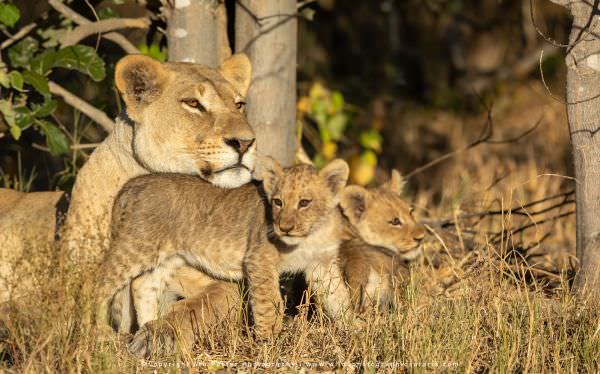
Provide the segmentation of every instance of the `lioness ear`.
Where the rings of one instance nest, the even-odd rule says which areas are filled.
[[[349,220],[352,225],[357,224],[361,219],[366,209],[367,190],[360,186],[356,185],[352,185],[344,188],[342,191],[339,204],[343,213]]]
[[[243,96],[245,96],[248,90],[250,83],[252,70],[250,62],[245,53],[239,53],[233,55],[224,61],[219,68],[219,70],[223,77]]]
[[[133,112],[141,106],[149,103],[160,95],[167,79],[168,74],[160,62],[150,57],[142,55],[128,55],[119,60],[115,68],[115,83],[117,88],[121,94],[130,112]]]
[[[349,173],[349,169],[348,165],[344,160],[340,159],[335,159],[328,164],[319,171],[319,176],[325,180],[328,187],[334,194],[338,194],[342,188],[346,185]]]
[[[272,195],[275,187],[278,181],[283,175],[283,171],[281,167],[277,161],[272,158],[267,156],[264,159],[262,174],[263,188],[269,199]]]
[[[391,170],[391,176],[390,180],[383,185],[383,186],[389,190],[400,195],[403,191],[405,186],[406,186],[406,181],[396,169]]]

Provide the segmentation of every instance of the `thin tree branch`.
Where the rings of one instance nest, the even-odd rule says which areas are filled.
[[[144,29],[149,27],[149,20],[145,18],[113,18],[90,23],[86,23],[65,34],[65,35],[60,42],[62,46],[68,46],[76,44],[81,40],[91,35],[106,33],[114,30],[126,28],[139,28]]]
[[[34,22],[31,23],[23,27],[15,34],[11,37],[0,44],[0,50],[4,49],[10,46],[25,36],[38,25]]]
[[[66,89],[50,80],[49,84],[50,92],[58,96],[62,97],[65,102],[80,111],[95,122],[102,126],[102,128],[108,132],[111,132],[114,127],[114,123],[106,114],[106,113],[100,110],[68,91]]]
[[[450,158],[483,144],[495,145],[512,143],[517,142],[530,134],[537,129],[542,122],[542,117],[531,127],[527,129],[522,133],[512,138],[502,139],[492,139],[493,133],[493,128],[492,107],[488,108],[487,119],[478,138],[463,148],[452,151],[433,160],[413,170],[409,173],[405,175],[407,179],[428,169]]]
[[[62,0],[48,0],[49,5],[50,5],[57,11],[67,18],[80,25],[89,24],[93,22],[74,11],[69,7],[64,4]],[[116,32],[109,32],[109,33],[102,35],[102,37],[113,42],[121,47],[125,51],[130,54],[140,53],[139,49],[138,49],[128,40],[122,35]]]

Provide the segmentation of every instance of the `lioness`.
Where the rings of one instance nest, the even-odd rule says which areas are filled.
[[[352,303],[356,312],[363,312],[375,307],[384,308],[395,300],[394,289],[406,275],[407,268],[401,262],[415,257],[425,233],[423,227],[412,216],[412,209],[400,196],[403,182],[398,172],[393,170],[391,180],[380,187],[367,189],[356,186],[349,186],[342,191],[340,205],[344,213],[357,226],[348,227],[348,221],[339,221],[343,229],[332,232],[341,242],[337,256],[322,259],[326,265],[329,260],[332,269],[337,266],[350,290]],[[142,277],[137,278],[132,285],[133,300],[140,291],[151,295],[150,301],[154,302],[154,313],[158,308],[159,292],[174,293],[186,299],[176,302],[171,308],[163,305],[169,312],[160,320],[144,323],[129,346],[131,352],[140,356],[146,356],[151,352],[158,349],[167,354],[174,349],[175,336],[179,334],[181,345],[191,349],[195,332],[203,330],[217,321],[240,316],[242,296],[236,283],[216,280],[188,266],[176,270],[171,280],[153,290],[140,288],[136,281]],[[349,300],[327,297],[328,290],[317,284],[316,291],[326,296],[316,297],[326,310],[337,310],[350,304]],[[120,322],[114,327],[128,333],[131,325],[120,325],[123,315],[131,312],[120,305],[112,311],[112,316]],[[377,247],[366,243],[360,239],[361,229],[373,242],[380,243],[386,239],[386,247]],[[300,215],[302,210],[297,208],[295,215]],[[301,192],[306,186],[295,187]],[[279,198],[285,202],[290,199]],[[342,292],[337,295],[346,296]],[[302,216],[295,219],[302,220]]]
[[[100,251],[108,245],[110,217],[113,199],[126,181],[138,175],[154,172],[174,172],[197,175],[215,185],[227,188],[238,187],[250,181],[255,162],[256,145],[254,135],[244,115],[244,99],[251,77],[250,63],[244,54],[231,56],[217,70],[198,64],[175,62],[161,63],[146,56],[134,55],[121,59],[115,69],[115,83],[126,105],[127,116],[90,158],[86,164],[95,167],[81,170],[73,190],[73,197],[65,225],[65,242],[75,255],[98,262]]]
[[[305,271],[308,278],[322,290],[326,290],[326,298],[336,300],[325,304],[333,308],[327,311],[332,315],[340,315],[348,309],[349,296],[338,268],[330,266],[347,227],[340,222],[343,218],[337,206],[340,192],[346,183],[349,171],[346,162],[336,159],[318,172],[312,166],[302,165],[281,170],[274,161],[264,171],[263,186],[266,197],[255,183],[228,190],[213,186],[195,177],[176,174],[153,174],[132,179],[122,189],[114,203],[111,243],[100,272],[101,286],[98,292],[99,318],[107,319],[110,298],[119,289],[144,272],[152,271],[139,288],[151,291],[137,293],[134,303],[139,324],[143,324],[156,318],[156,289],[169,280],[177,269],[186,264],[202,271],[217,279],[234,280],[248,279],[251,303],[257,336],[264,337],[280,332],[283,306],[279,290],[279,273]]]
[[[81,262],[99,263],[101,252],[108,244],[110,215],[114,197],[126,181],[136,176],[153,172],[174,172],[197,175],[216,185],[235,188],[250,181],[250,172],[254,169],[256,146],[253,132],[244,115],[244,97],[250,84],[251,68],[248,58],[242,54],[230,56],[217,70],[197,64],[172,62],[162,63],[144,55],[129,55],[120,60],[115,67],[115,83],[124,100],[127,115],[118,117],[113,131],[95,150],[79,172],[73,191],[62,238],[62,242],[77,264]],[[13,191],[0,190],[0,206],[10,204],[14,209],[0,211],[0,302],[7,300],[10,283],[3,281],[17,271],[11,259],[20,257],[25,245],[33,246],[50,245],[54,238],[56,228],[55,221],[56,204],[61,196],[61,192],[43,192],[19,195],[17,200]]]

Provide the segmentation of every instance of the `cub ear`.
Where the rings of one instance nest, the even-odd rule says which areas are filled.
[[[245,97],[250,84],[252,70],[250,62],[245,53],[239,53],[238,54],[234,54],[223,62],[219,68],[219,70],[222,75],[239,93],[241,95]]]
[[[356,185],[346,186],[342,191],[339,204],[344,215],[349,219],[350,223],[354,225],[358,223],[363,216],[366,209],[367,191],[364,187]]]
[[[132,114],[142,106],[146,105],[157,98],[162,92],[168,77],[168,73],[160,62],[150,57],[142,55],[128,55],[119,60],[115,68],[115,83],[124,100],[128,110]]]
[[[283,170],[277,161],[272,158],[268,156],[264,158],[262,168],[262,178],[263,188],[269,199],[272,195],[275,187],[280,178],[283,176]]]
[[[391,172],[391,176],[390,180],[386,182],[383,186],[387,189],[399,195],[403,192],[404,188],[406,185],[406,181],[401,175],[398,170],[394,169]]]
[[[349,169],[348,165],[344,160],[340,159],[335,159],[328,164],[319,171],[319,176],[324,179],[328,187],[333,193],[337,195],[344,186],[346,185],[349,173]]]

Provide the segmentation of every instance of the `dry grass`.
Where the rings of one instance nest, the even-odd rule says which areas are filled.
[[[573,182],[559,175],[568,175],[568,141],[563,107],[535,93],[539,88],[523,87],[510,91],[511,106],[500,100],[496,106],[496,139],[518,133],[542,116],[544,122],[540,130],[517,144],[481,147],[459,156],[412,180],[415,200],[435,233],[430,237],[424,256],[411,270],[410,280],[398,290],[398,306],[394,310],[372,316],[361,328],[345,328],[333,323],[321,314],[309,319],[304,305],[296,317],[289,317],[282,335],[269,343],[258,343],[248,336],[241,321],[228,321],[201,337],[195,350],[144,362],[134,359],[126,353],[121,341],[99,342],[94,338],[93,331],[78,315],[89,305],[93,290],[84,286],[90,274],[64,266],[59,251],[35,249],[36,296],[16,300],[3,314],[9,317],[8,335],[0,346],[4,354],[0,369],[9,372],[139,372],[163,365],[168,372],[177,372],[184,366],[201,372],[253,365],[281,365],[280,371],[329,370],[343,367],[345,371],[396,371],[400,369],[421,371],[568,372],[597,372],[600,353],[600,316],[593,304],[572,298],[569,291],[575,240],[573,215],[552,219],[575,209],[569,201],[550,209],[560,198],[520,209],[528,203],[572,189]],[[404,141],[416,134],[442,133],[447,140],[449,149],[460,149],[472,139],[483,117],[459,118],[447,113],[436,113],[403,132]],[[500,210],[499,214],[476,217],[468,212]],[[405,149],[415,159],[424,158],[410,148]],[[531,225],[526,230],[518,231],[524,225]]]

